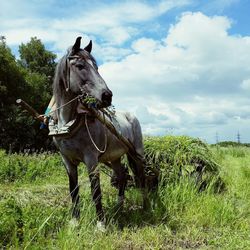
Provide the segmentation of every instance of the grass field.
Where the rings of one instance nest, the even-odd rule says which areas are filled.
[[[170,140],[171,148],[154,145],[154,157],[150,160],[163,162],[159,168],[166,173],[162,175],[158,191],[150,194],[151,208],[148,212],[142,209],[142,197],[140,192],[133,188],[127,189],[124,211],[118,215],[115,210],[117,190],[111,187],[109,177],[102,173],[101,176],[103,196],[103,202],[107,219],[107,229],[104,234],[96,229],[95,211],[91,199],[89,181],[83,164],[79,166],[81,205],[81,220],[77,223],[71,219],[70,213],[71,205],[68,189],[68,180],[59,156],[55,154],[23,155],[17,154],[9,155],[0,150],[0,248],[13,249],[169,249],[250,249],[250,148],[244,147],[231,147],[207,146],[190,150],[191,144],[186,145],[182,138],[176,139],[180,148],[184,148],[186,153],[177,151],[172,139],[164,138],[164,140]],[[224,188],[216,193],[211,177],[205,190],[200,192],[195,179],[189,175],[182,175],[175,178],[171,175],[167,174],[175,165],[186,166],[186,170],[191,168],[187,161],[192,153],[201,157],[207,156],[207,162],[213,161],[218,168],[214,174],[214,178],[220,177],[224,184]],[[145,143],[147,151],[154,141],[147,140]],[[165,160],[168,155],[172,157],[173,161]],[[161,152],[166,151],[165,155]]]

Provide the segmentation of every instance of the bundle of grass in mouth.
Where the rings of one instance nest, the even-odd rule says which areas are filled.
[[[150,169],[154,169],[158,170],[160,174],[159,179],[160,185],[162,186],[179,181],[181,177],[192,177],[197,184],[200,190],[207,187],[211,184],[215,184],[217,190],[223,186],[222,181],[219,176],[219,172],[220,166],[215,161],[212,152],[207,144],[199,139],[186,136],[165,136],[163,137],[146,137],[144,141],[145,155],[146,162]]]

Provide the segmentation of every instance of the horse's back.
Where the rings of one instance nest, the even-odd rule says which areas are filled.
[[[142,136],[141,127],[139,121],[136,116],[128,112],[126,112],[120,111],[116,113],[116,118],[118,122],[120,127],[121,133],[124,137],[130,140],[137,152],[137,153],[142,154],[143,154],[143,147]]]

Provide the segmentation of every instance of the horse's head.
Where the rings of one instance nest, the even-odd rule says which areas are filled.
[[[98,68],[96,62],[94,58],[91,54],[92,46],[92,41],[83,49],[80,48],[81,41],[81,37],[78,37],[76,40],[74,45],[70,48],[66,57],[66,78],[65,85],[66,91],[70,91],[76,94],[81,94],[95,98],[97,102],[98,107],[107,107],[111,105],[112,99],[112,93],[101,76],[98,72]]]

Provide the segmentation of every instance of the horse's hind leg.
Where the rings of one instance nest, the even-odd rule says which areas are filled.
[[[78,174],[77,165],[76,165],[71,162],[65,157],[63,155],[63,161],[64,161],[67,172],[69,179],[69,187],[70,193],[72,200],[72,217],[77,218],[77,220],[80,216],[79,201],[79,191],[78,178]]]
[[[140,188],[142,192],[143,196],[143,205],[144,209],[149,209],[150,207],[150,202],[148,196],[148,191],[146,186],[145,167],[145,163],[143,158],[138,158],[137,160],[133,159],[134,158],[129,155],[128,154],[128,159],[130,167],[132,170],[135,177],[135,180],[136,186]]]
[[[121,207],[122,207],[124,200],[124,195],[127,182],[127,180],[126,175],[127,175],[125,167],[121,164],[121,160],[119,157],[119,159],[111,163],[112,165],[113,170],[115,173],[117,179],[118,189],[118,206]]]

